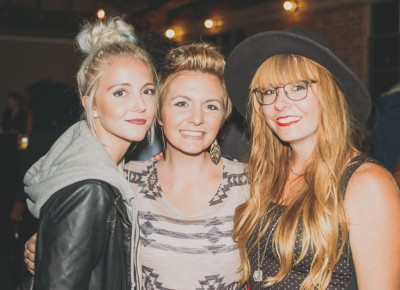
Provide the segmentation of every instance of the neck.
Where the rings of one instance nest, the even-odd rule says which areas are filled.
[[[100,122],[98,118],[94,120],[98,142],[103,145],[104,149],[108,152],[115,164],[119,164],[132,142],[125,139],[119,138],[112,134],[106,131],[99,122]]]
[[[167,147],[165,151],[164,156],[159,162],[162,168],[168,168],[168,171],[171,176],[174,174],[181,177],[184,176],[188,179],[198,179],[199,176],[205,173],[205,168],[214,168],[222,163],[221,161],[217,166],[212,162],[209,154],[206,150],[201,153],[196,155],[190,155],[186,154],[174,149]]]
[[[293,145],[291,144],[292,155],[291,158],[291,165],[290,169],[293,174],[298,176],[304,174],[304,172],[312,157],[314,151],[314,147],[310,146],[303,146]]]

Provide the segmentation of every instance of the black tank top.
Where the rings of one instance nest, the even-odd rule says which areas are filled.
[[[270,207],[273,208],[275,214],[270,227],[267,230],[260,242],[260,250],[257,246],[253,248],[249,254],[249,259],[251,267],[251,273],[249,282],[251,290],[264,289],[274,289],[291,290],[298,289],[308,274],[310,269],[313,255],[310,250],[298,265],[294,266],[286,279],[268,288],[263,288],[263,282],[258,282],[254,280],[254,273],[258,268],[258,260],[260,260],[261,268],[263,275],[263,280],[276,274],[279,269],[279,263],[272,249],[272,237],[274,233],[276,224],[279,220],[286,206],[277,204],[274,204]],[[329,286],[325,289],[334,290],[357,290],[356,276],[349,243],[344,250],[337,264],[335,265],[333,274]],[[359,154],[351,160],[342,177],[341,184],[341,190],[344,196],[348,183],[352,175],[359,166],[367,162],[378,163],[377,161]],[[299,257],[301,250],[301,225],[299,225],[299,234],[296,239],[294,253],[294,258]],[[259,233],[259,227],[258,226],[249,240],[249,245],[253,244]],[[264,259],[262,257],[265,252]]]

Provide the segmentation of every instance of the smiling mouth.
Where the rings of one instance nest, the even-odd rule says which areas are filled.
[[[280,126],[289,126],[296,123],[300,121],[301,118],[299,117],[289,116],[287,117],[283,117],[279,118],[276,120],[276,124]]]
[[[180,130],[180,132],[181,134],[186,136],[197,137],[204,136],[205,133],[204,132],[196,131]]]

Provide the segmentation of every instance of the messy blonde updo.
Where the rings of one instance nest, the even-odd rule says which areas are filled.
[[[199,43],[192,43],[180,46],[169,51],[164,61],[160,74],[160,81],[158,98],[158,117],[161,121],[161,112],[165,97],[172,82],[179,74],[185,71],[194,71],[211,74],[217,77],[220,81],[223,92],[223,121],[221,122],[221,126],[231,113],[232,109],[232,104],[227,92],[224,79],[225,60],[223,55],[219,52],[218,48],[210,44],[201,42]]]
[[[81,65],[77,75],[77,81],[80,97],[89,96],[89,101],[85,108],[84,117],[92,131],[96,133],[93,116],[93,106],[95,103],[95,96],[98,85],[98,81],[102,74],[106,69],[111,59],[122,57],[131,57],[135,59],[143,61],[148,67],[152,74],[155,81],[157,80],[155,70],[148,54],[137,45],[137,40],[133,26],[127,23],[120,17],[113,17],[103,21],[99,20],[92,23],[86,23],[76,37],[77,44],[82,53],[86,56]],[[153,125],[148,136],[151,142],[154,134]]]

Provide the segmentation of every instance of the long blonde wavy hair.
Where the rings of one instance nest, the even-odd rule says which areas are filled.
[[[290,273],[292,267],[298,264],[310,250],[314,255],[309,273],[301,285],[299,289],[324,289],[329,285],[334,267],[341,255],[348,239],[348,228],[343,203],[343,197],[340,191],[340,179],[348,162],[357,150],[354,145],[348,108],[344,96],[329,71],[318,64],[304,57],[295,55],[277,55],[266,60],[258,69],[251,83],[250,91],[258,87],[265,87],[269,84],[276,86],[300,80],[315,80],[318,90],[318,98],[321,109],[321,114],[313,156],[307,166],[304,177],[305,181],[290,200],[277,225],[272,241],[274,250],[280,264],[280,269],[276,275],[268,278],[264,281],[266,286],[270,286],[285,279]],[[262,107],[251,93],[249,99],[249,108],[251,108],[251,149],[248,166],[250,185],[250,199],[236,209],[234,223],[234,239],[239,245],[241,258],[242,282],[248,281],[251,270],[247,255],[257,244],[270,225],[274,215],[271,215],[261,233],[254,243],[250,244],[249,237],[255,235],[257,226],[261,221],[264,215],[273,204],[281,201],[283,189],[288,177],[290,150],[289,145],[281,141],[266,124]],[[294,255],[295,241],[298,234],[302,236],[302,248],[298,259]],[[300,225],[303,231],[298,232]]]

